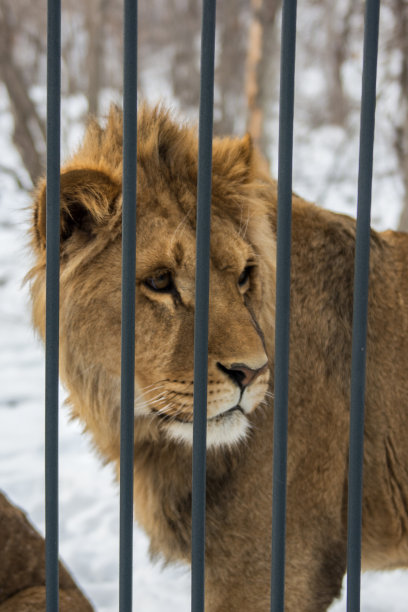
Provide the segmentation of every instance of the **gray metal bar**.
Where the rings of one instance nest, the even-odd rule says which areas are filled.
[[[200,104],[199,131],[199,154],[197,195],[196,266],[195,330],[194,335],[194,397],[192,510],[192,568],[191,612],[204,612],[205,546],[206,464],[207,387],[209,280],[211,198],[212,170],[213,99],[214,91],[214,61],[216,0],[204,0],[202,20]]]
[[[274,399],[273,482],[271,592],[271,612],[284,611],[285,549],[286,517],[287,430],[288,424],[289,341],[290,317],[290,276],[291,242],[292,190],[292,168],[295,58],[296,42],[296,21],[297,5],[296,0],[284,0],[282,15],[282,37],[280,91],[279,146],[278,191],[277,265],[276,292],[275,357]]]
[[[380,0],[367,0],[366,6],[363,69],[358,194],[354,289],[352,354],[349,466],[348,531],[347,611],[356,612],[360,611],[361,534],[362,522],[362,504],[364,433],[364,409],[368,291],[369,281],[370,220],[376,95],[376,83]]]
[[[60,251],[60,125],[61,41],[61,9],[60,0],[48,0],[47,13],[47,174],[46,197],[46,326],[45,369],[45,498],[46,522],[46,612],[57,612],[59,604],[58,529],[58,404],[59,400],[58,385],[59,355],[59,273]]]
[[[135,290],[136,214],[137,139],[137,23],[138,7],[137,0],[125,0],[124,7],[124,78],[123,165],[122,244],[122,311],[121,352],[121,433],[120,456],[120,545],[119,608],[120,612],[132,612],[133,518],[133,463],[134,441],[134,381],[135,359]]]

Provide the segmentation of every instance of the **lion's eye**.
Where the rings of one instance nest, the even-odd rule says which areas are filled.
[[[240,288],[244,288],[247,284],[249,281],[251,269],[251,266],[246,266],[245,268],[240,275],[238,279],[238,284]]]
[[[150,289],[157,292],[170,292],[174,289],[174,285],[172,275],[170,271],[166,271],[145,279],[144,284]]]

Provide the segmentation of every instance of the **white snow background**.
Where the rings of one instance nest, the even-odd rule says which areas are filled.
[[[27,245],[29,195],[18,189],[11,175],[0,173],[0,487],[14,502],[22,507],[39,530],[44,533],[44,353],[31,328],[27,286],[22,287],[22,279],[30,267],[30,256]],[[67,412],[62,405],[64,392],[61,388],[59,472],[60,476],[60,555],[98,612],[117,612],[118,606],[119,497],[112,469],[102,465],[93,452],[88,439],[81,434],[80,425],[67,421]],[[355,141],[337,127],[323,128],[310,135],[299,121],[295,126],[294,188],[300,194],[336,210],[353,213],[355,204],[358,148]],[[190,576],[188,567],[170,567],[162,569],[160,564],[152,564],[147,555],[148,541],[142,531],[134,526],[134,609],[143,612],[187,612],[190,608]],[[370,573],[362,576],[362,612],[406,612],[408,608],[408,574],[402,570],[388,573]],[[373,194],[373,221],[376,228],[393,227],[397,221],[402,190],[398,175],[386,171],[392,160],[382,147],[381,122],[376,134],[376,153],[375,170],[380,178],[375,180]],[[5,90],[0,85],[0,163],[17,172],[23,183],[28,181],[11,141],[12,119]],[[87,105],[81,97],[64,101],[62,123],[66,132],[64,154],[80,140],[81,130],[74,121]],[[334,612],[346,611],[345,596],[330,609]],[[39,104],[44,100],[44,91],[40,89],[30,92]],[[313,73],[303,81],[313,87]],[[353,80],[359,84],[359,74]],[[343,178],[345,168],[347,180]]]

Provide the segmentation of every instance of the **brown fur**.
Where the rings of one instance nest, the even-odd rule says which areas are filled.
[[[0,492],[0,612],[46,612],[45,563],[45,544],[43,539],[28,521],[22,511],[14,506]],[[78,588],[64,566],[60,562],[59,567],[60,588],[59,595],[61,612],[92,612],[93,608]]]
[[[136,400],[134,469],[135,516],[150,536],[152,554],[162,554],[167,561],[190,558],[191,446],[168,435],[177,418],[192,420],[195,217],[197,166],[197,141],[194,131],[176,124],[165,111],[144,108],[139,112],[136,328],[136,388],[142,399]],[[294,196],[293,205],[286,593],[286,611],[311,612],[325,610],[340,591],[346,560],[346,511],[352,299],[355,222],[349,218],[324,211]],[[92,121],[83,145],[62,170],[61,315],[61,376],[69,391],[72,414],[85,424],[104,459],[119,463],[119,429],[121,224],[122,120],[120,111],[112,109],[105,130]],[[209,339],[209,418],[228,405],[238,387],[217,363],[230,368],[237,362],[258,369],[267,356],[271,373],[274,362],[276,184],[268,177],[249,140],[228,139],[214,140]],[[368,336],[363,527],[363,568],[387,569],[408,564],[408,376],[408,275],[408,237],[400,233],[372,233]],[[257,611],[268,609],[269,598],[272,465],[273,377],[264,372],[246,389],[249,435],[239,441],[222,439],[236,423],[228,416],[208,423],[216,433],[207,456],[207,485],[206,608],[207,612]],[[33,247],[38,261],[31,273],[34,325],[44,337],[45,270],[44,233],[44,184],[40,185],[34,206]],[[170,271],[178,291],[153,292],[146,282]],[[244,289],[236,283],[248,260],[255,265]],[[157,417],[159,408],[167,417]]]

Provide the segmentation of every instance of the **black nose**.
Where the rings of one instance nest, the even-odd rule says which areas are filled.
[[[241,388],[246,387],[253,383],[256,378],[261,374],[266,371],[268,364],[267,362],[259,368],[255,369],[249,367],[245,364],[239,363],[234,363],[227,367],[219,362],[217,364],[218,368],[226,374],[231,379]]]

